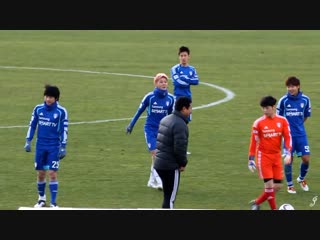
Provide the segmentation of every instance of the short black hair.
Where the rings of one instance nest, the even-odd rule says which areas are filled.
[[[59,88],[56,86],[51,85],[47,84],[46,86],[45,84],[44,96],[50,96],[55,98],[57,102],[59,100],[60,94]]]
[[[270,95],[269,96],[265,96],[261,99],[260,104],[261,107],[274,106],[276,104],[277,100],[277,99]]]
[[[189,108],[192,102],[191,98],[184,96],[180,96],[182,97],[178,97],[176,100],[175,105],[175,109],[176,111],[180,111],[184,108],[183,107]]]
[[[181,46],[179,49],[178,55],[180,55],[180,53],[185,52],[187,52],[189,56],[190,52],[190,49],[189,48],[185,46]]]

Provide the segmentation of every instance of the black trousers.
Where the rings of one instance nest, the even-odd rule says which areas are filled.
[[[163,189],[163,199],[162,208],[166,208],[173,209],[174,207],[174,202],[175,202],[178,191],[180,180],[180,172],[178,169],[174,170],[160,170],[156,169],[156,170],[160,177],[162,181]]]

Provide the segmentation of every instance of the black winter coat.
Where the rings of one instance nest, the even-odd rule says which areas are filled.
[[[188,121],[186,116],[184,116],[181,112],[174,110],[172,114],[168,115],[161,120],[160,123],[157,138],[156,152],[156,156],[154,164],[154,169],[165,170],[173,170],[178,169],[182,166],[184,167],[188,164],[187,155],[188,140],[189,134],[189,130],[187,125]]]

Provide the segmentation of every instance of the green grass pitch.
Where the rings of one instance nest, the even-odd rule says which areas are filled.
[[[162,192],[147,187],[151,161],[145,142],[143,128],[145,118],[139,119],[131,135],[125,135],[125,129],[145,93],[153,89],[152,77],[159,72],[170,74],[170,67],[178,62],[177,50],[182,44],[191,48],[190,64],[197,68],[201,84],[193,87],[193,120],[190,124],[189,149],[191,153],[186,171],[182,173],[180,186],[175,205],[176,209],[203,209],[248,210],[248,202],[260,194],[264,186],[256,174],[252,174],[247,167],[247,156],[251,125],[256,118],[262,115],[258,102],[262,96],[270,94],[279,99],[286,91],[284,80],[288,75],[295,75],[301,79],[302,92],[310,96],[312,105],[312,116],[306,123],[311,151],[311,163],[307,179],[311,191],[304,193],[296,183],[297,195],[289,195],[284,188],[277,195],[277,204],[289,203],[299,210],[320,210],[320,202],[310,206],[314,198],[320,194],[319,101],[320,30],[283,31],[259,30],[190,30],[186,31],[160,30],[76,30],[48,30],[2,30],[0,36],[0,110],[0,190],[1,194],[0,209],[17,209],[22,206],[32,207],[37,199],[36,178],[33,161],[34,155],[34,140],[32,153],[26,153],[23,148],[27,129],[33,107],[43,100],[43,86],[47,83],[58,85],[61,91],[60,103],[68,109],[70,125],[66,159],[62,160],[58,177],[59,183],[58,204],[62,207],[85,208],[161,208]],[[299,170],[299,159],[294,159],[293,179],[297,178]],[[270,209],[265,203],[261,209]],[[172,83],[168,90],[172,92]]]

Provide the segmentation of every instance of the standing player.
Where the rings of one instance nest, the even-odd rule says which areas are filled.
[[[178,51],[179,61],[179,63],[175,65],[171,68],[171,77],[173,82],[174,90],[174,95],[176,99],[179,97],[184,96],[188,97],[192,100],[191,84],[192,85],[197,85],[199,84],[199,80],[197,72],[194,66],[189,65],[190,55],[190,50],[189,48],[185,46],[181,46]],[[189,123],[192,119],[192,114],[190,114],[188,121]],[[191,152],[187,152],[188,155]]]
[[[37,187],[39,196],[37,202],[34,207],[46,207],[46,176],[48,170],[49,184],[49,188],[51,196],[50,207],[58,207],[56,202],[58,190],[58,185],[57,172],[59,168],[60,160],[66,156],[66,150],[68,130],[68,115],[67,110],[58,103],[60,92],[58,87],[49,85],[46,85],[44,92],[44,102],[34,107],[28,129],[24,148],[26,152],[31,152],[31,142],[37,129],[37,135],[35,151],[35,170],[37,170]]]
[[[151,171],[149,179],[147,186],[153,188],[162,189],[162,183],[161,179],[156,171],[153,166],[156,152],[156,142],[159,125],[161,119],[166,116],[173,112],[174,100],[174,96],[168,92],[168,76],[163,73],[158,73],[154,78],[154,84],[155,88],[152,92],[148,92],[143,98],[135,114],[126,129],[126,134],[131,134],[135,124],[143,112],[147,109],[147,116],[144,127],[144,132],[148,150],[151,154]]]
[[[275,193],[281,189],[283,177],[283,166],[281,153],[282,145],[282,139],[284,139],[284,146],[286,150],[285,164],[290,164],[291,160],[291,154],[292,142],[289,124],[286,118],[276,115],[275,111],[276,109],[276,99],[272,96],[265,96],[260,100],[260,105],[264,115],[261,117],[255,120],[252,126],[248,158],[248,167],[253,173],[257,165],[259,176],[264,181],[264,190],[262,194],[250,202],[251,206],[251,210],[259,210],[262,203],[268,201],[271,210],[277,210],[276,206]]]
[[[303,191],[310,191],[305,178],[309,168],[310,154],[310,150],[307,136],[304,124],[307,119],[311,116],[311,105],[310,98],[302,93],[300,90],[300,80],[294,76],[289,76],[285,82],[287,89],[287,94],[282,97],[279,101],[277,107],[277,114],[286,117],[290,125],[291,132],[292,136],[292,161],[295,153],[296,156],[301,158],[300,169],[300,174],[297,179],[297,181],[300,185]],[[285,166],[285,174],[287,182],[287,189],[288,193],[295,194],[296,192],[292,179],[292,162],[290,164]]]

